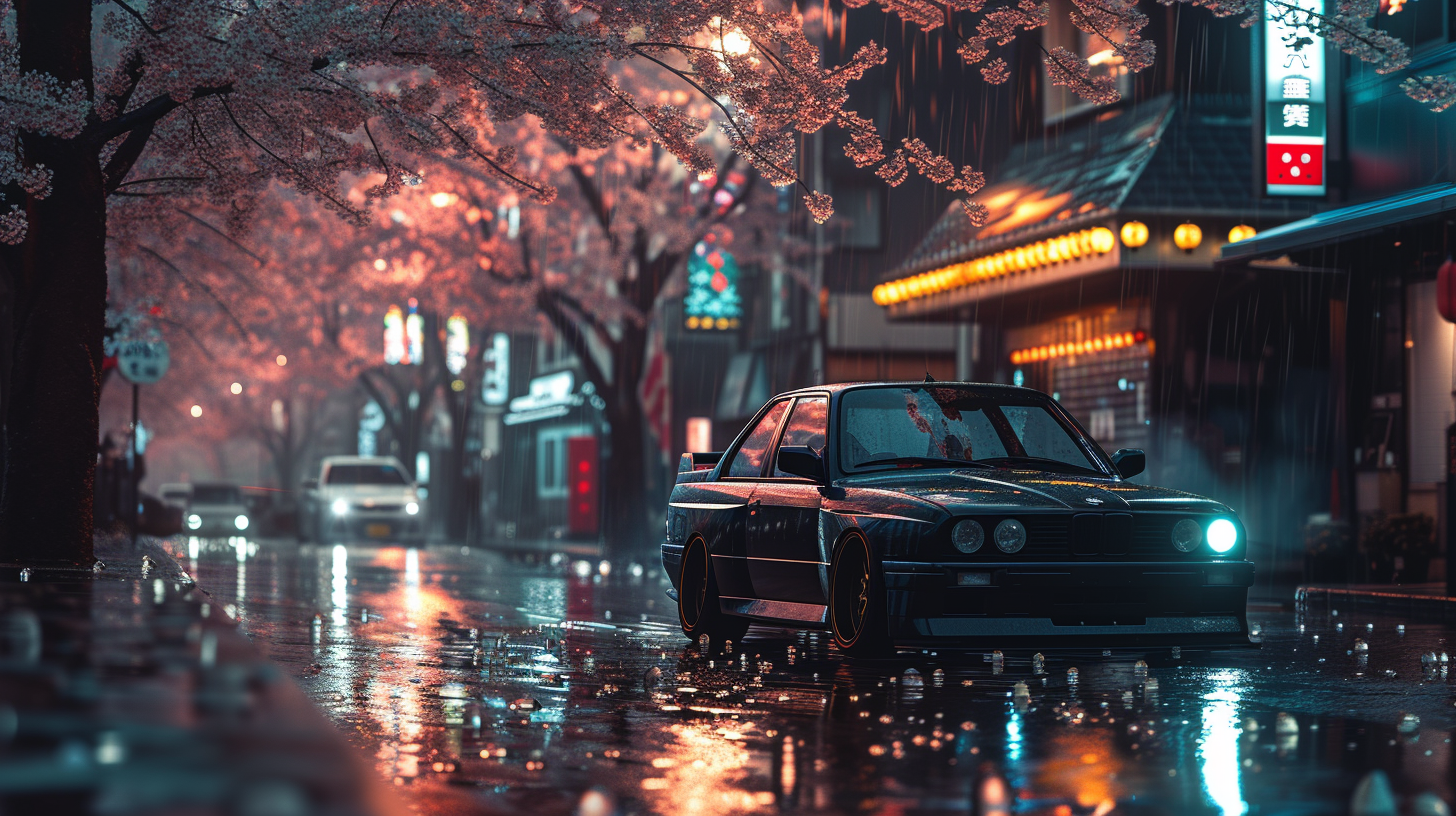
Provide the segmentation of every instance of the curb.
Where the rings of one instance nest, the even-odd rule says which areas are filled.
[[[1391,591],[1314,586],[1299,586],[1295,592],[1295,606],[1298,611],[1328,613],[1332,611],[1367,612],[1408,616],[1415,619],[1442,621],[1456,621],[1456,598],[1437,595],[1424,595]]]

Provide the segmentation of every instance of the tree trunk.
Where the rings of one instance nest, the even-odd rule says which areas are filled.
[[[607,418],[610,425],[610,454],[602,470],[601,488],[603,532],[606,552],[613,557],[639,557],[657,543],[648,533],[647,519],[659,497],[649,496],[647,488],[648,463],[645,448],[644,417],[636,387],[641,377],[647,330],[628,322],[623,326],[623,335],[613,348],[613,385],[608,395]]]
[[[0,561],[92,563],[93,482],[97,452],[99,391],[107,282],[105,248],[106,223],[105,192],[96,146],[86,138],[67,139],[24,133],[22,144],[27,162],[47,166],[54,173],[49,197],[27,200],[28,231],[22,244],[6,251],[4,265],[14,299],[11,371],[4,420],[4,480],[0,495]],[[78,80],[91,89],[91,0],[22,0],[15,5],[21,71],[47,72],[65,84]]]
[[[104,188],[95,155],[76,142],[32,136],[25,139],[27,157],[55,169],[52,195],[29,206],[29,233],[8,265],[16,295],[10,392],[6,401],[4,482],[0,502],[0,561],[91,563],[92,555],[93,482],[97,451],[99,394],[106,293]]]

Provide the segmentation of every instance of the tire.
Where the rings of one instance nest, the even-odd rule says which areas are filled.
[[[836,645],[847,654],[858,657],[885,656],[889,651],[888,628],[885,609],[885,593],[881,571],[866,539],[860,533],[850,533],[841,542],[834,556],[830,582],[830,624]]]
[[[680,623],[685,636],[695,644],[705,633],[715,649],[726,640],[739,641],[751,625],[747,619],[725,614],[721,610],[716,582],[705,542],[700,538],[694,538],[683,552],[678,590],[678,607]]]

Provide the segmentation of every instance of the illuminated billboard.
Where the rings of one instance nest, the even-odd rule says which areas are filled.
[[[1294,4],[1266,0],[1264,19],[1265,154],[1265,192],[1272,196],[1322,196],[1326,192],[1325,159],[1327,112],[1325,78],[1325,39],[1313,30],[1312,24],[1324,10],[1323,0],[1295,0]]]
[[[738,328],[742,312],[742,306],[737,286],[740,270],[733,255],[717,245],[715,237],[711,234],[697,244],[687,260],[688,289],[684,300],[685,324],[688,329],[723,330]]]

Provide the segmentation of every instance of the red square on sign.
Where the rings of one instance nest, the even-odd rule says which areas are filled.
[[[1305,144],[1282,144],[1271,142],[1266,145],[1267,149],[1266,166],[1266,179],[1268,184],[1318,186],[1323,184],[1323,145]]]

